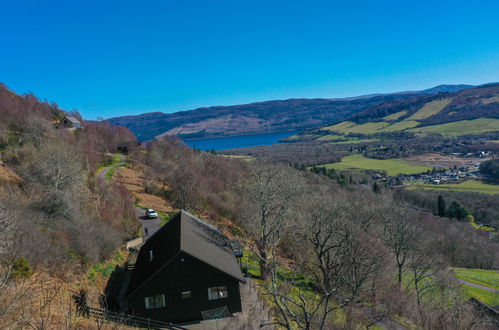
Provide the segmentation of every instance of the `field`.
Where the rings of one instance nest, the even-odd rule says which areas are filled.
[[[463,287],[464,291],[467,296],[472,297],[489,305],[494,306],[499,306],[499,295],[496,293],[491,292],[480,289],[466,285],[463,285]]]
[[[419,189],[442,190],[447,190],[463,192],[472,192],[492,194],[499,194],[499,185],[487,184],[477,180],[469,180],[458,184],[442,184],[438,185],[424,184],[419,184],[411,185],[408,189]]]
[[[408,111],[399,111],[401,112],[394,113],[390,115],[383,117],[383,120],[388,121],[394,121],[398,119],[408,113],[406,112]]]
[[[495,131],[499,131],[499,119],[491,118],[478,118],[480,119],[458,121],[444,124],[414,128],[408,130],[409,132],[420,133],[438,133],[449,136],[457,136],[469,134],[476,134],[486,132]]]
[[[438,100],[430,102],[426,104],[419,110],[407,119],[412,120],[419,120],[427,118],[438,113],[439,112],[449,104],[452,99],[441,99],[443,100]]]
[[[413,174],[425,172],[432,167],[413,165],[401,159],[389,159],[383,160],[367,158],[359,154],[347,156],[342,158],[341,162],[337,163],[327,164],[320,166],[341,170],[369,170],[386,171],[388,175],[393,176],[399,174]]]
[[[499,290],[499,271],[490,270],[474,269],[458,268],[454,268],[453,270],[456,276],[466,281]]]
[[[369,122],[362,124],[358,124],[351,122],[347,121],[335,125],[326,127],[329,131],[338,132],[344,134],[352,133],[369,134],[373,134],[378,130],[388,125],[388,123],[384,122]]]
[[[404,121],[396,122],[393,124],[378,130],[378,132],[392,132],[404,130],[406,129],[415,127],[420,124],[418,121],[408,120],[402,120]]]

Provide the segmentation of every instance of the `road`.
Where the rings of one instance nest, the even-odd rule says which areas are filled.
[[[494,293],[499,294],[499,290],[485,286],[466,281],[459,278],[457,278],[458,282],[469,286],[484,290],[490,292]]]
[[[159,217],[152,219],[147,218],[145,215],[145,210],[140,208],[135,208],[136,217],[141,224],[142,226],[142,237],[146,238],[146,239],[154,234],[162,225],[162,219]],[[148,235],[146,235],[145,230],[146,226],[148,229]]]

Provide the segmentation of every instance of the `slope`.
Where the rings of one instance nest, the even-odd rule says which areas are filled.
[[[324,125],[328,123],[342,120],[376,105],[396,100],[411,98],[417,95],[431,95],[443,91],[467,88],[469,85],[442,85],[429,90],[404,92],[388,94],[379,94],[340,99],[328,99],[324,98],[308,99],[294,99],[259,102],[248,104],[228,106],[216,106],[167,114],[158,112],[132,116],[117,117],[108,119],[111,123],[127,127],[141,140],[150,140],[162,134],[177,135],[187,139],[191,138],[244,135],[300,130]]]
[[[322,136],[331,134],[335,134],[344,137],[355,134],[372,135],[383,133],[403,132],[414,133],[418,135],[439,134],[447,136],[457,136],[499,131],[499,84],[492,84],[464,90],[452,93],[441,93],[434,95],[418,95],[402,99],[396,99],[378,104],[351,116],[347,120],[312,131],[307,131],[303,133],[310,141],[310,136],[316,134],[315,138],[323,140]],[[299,136],[293,138],[294,142],[300,140]]]

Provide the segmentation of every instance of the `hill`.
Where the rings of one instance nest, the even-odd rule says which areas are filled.
[[[327,99],[323,98],[278,100],[239,105],[207,107],[167,114],[159,112],[149,113],[133,116],[114,117],[107,120],[113,124],[127,127],[136,135],[139,140],[150,140],[162,134],[171,135],[177,135],[187,139],[191,138],[244,135],[302,130],[308,128],[322,126],[328,123],[342,120],[376,105],[396,100],[401,100],[414,97],[414,95],[432,95],[436,93],[459,90],[472,87],[468,85],[443,85],[421,91],[411,91],[388,94],[378,94],[340,99]]]
[[[405,98],[391,100],[374,105],[347,118],[347,119],[319,129],[306,131],[299,135],[292,137],[289,142],[304,140],[329,140],[335,142],[342,142],[361,137],[385,137],[389,134],[403,132],[418,135],[441,134],[445,136],[458,136],[499,131],[499,84],[490,84],[483,86],[461,90],[454,92],[447,92],[435,94],[420,94]],[[436,86],[435,91],[439,91],[442,89]]]

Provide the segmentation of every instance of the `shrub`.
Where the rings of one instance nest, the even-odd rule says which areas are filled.
[[[13,261],[12,267],[12,271],[11,276],[15,278],[26,278],[30,277],[33,273],[33,272],[30,265],[28,260],[24,257],[21,257]]]

